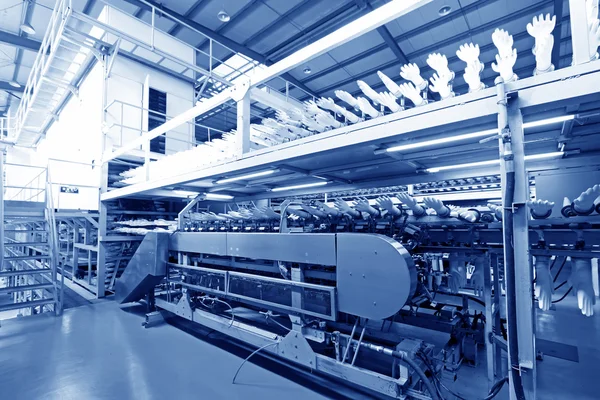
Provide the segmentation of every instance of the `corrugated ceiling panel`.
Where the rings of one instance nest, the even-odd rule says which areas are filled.
[[[279,15],[271,9],[257,2],[250,11],[246,12],[243,20],[239,19],[230,22],[228,26],[223,31],[227,37],[238,43],[242,43],[249,37],[260,30],[263,26],[268,24],[277,19]]]
[[[384,42],[380,35],[377,31],[371,31],[334,49],[329,52],[334,58],[340,62],[362,52],[370,49]]]

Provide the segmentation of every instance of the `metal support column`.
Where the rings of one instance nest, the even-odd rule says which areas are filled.
[[[573,60],[573,65],[577,65],[589,62],[591,58],[589,46],[589,29],[587,19],[586,2],[582,0],[569,0],[570,26],[572,42]],[[557,47],[560,44],[556,44]]]
[[[501,322],[501,305],[500,300],[502,296],[500,284],[500,278],[499,255],[492,253],[491,258],[493,294],[493,312],[492,327],[494,336],[500,336],[502,333]],[[502,349],[500,345],[497,341],[494,341],[494,370],[495,380],[505,376],[506,374],[502,358]]]
[[[100,161],[101,171],[101,180],[100,185],[99,200],[98,241],[98,250],[96,262],[97,280],[96,297],[101,298],[105,296],[106,256],[106,249],[103,240],[106,236],[107,232],[107,207],[100,199],[101,194],[108,191],[108,181],[109,163]],[[106,56],[104,56],[103,63],[104,72],[103,77],[102,106],[102,123],[106,123],[107,94],[108,88],[107,70],[108,66]],[[102,152],[107,151],[106,146],[106,139],[107,133],[102,133]],[[91,254],[88,250],[88,263],[91,263]],[[87,230],[86,232],[86,243],[88,239]]]
[[[236,93],[235,99],[237,102],[237,121],[236,156],[239,157],[248,152],[250,148],[250,119],[251,121],[250,105],[251,101],[250,96],[250,92],[247,86],[243,86],[240,91],[243,91],[244,87],[246,90],[242,93]]]
[[[535,400],[535,346],[533,310],[532,270],[529,263],[528,219],[526,203],[528,199],[528,186],[524,155],[524,140],[523,123],[517,93],[506,94],[503,80],[499,77],[496,81],[497,93],[500,167],[502,184],[504,267],[504,278],[506,290],[508,346],[508,373],[510,385],[510,400]]]
[[[528,175],[525,168],[524,134],[522,117],[518,98],[508,102],[508,123],[511,136],[514,167],[514,194],[512,207],[513,221],[513,235],[512,239],[514,250],[515,297],[517,308],[517,316],[519,359],[519,364],[521,368],[521,378],[527,399],[535,399],[535,385],[536,381],[535,370],[536,364],[534,307],[533,300],[533,270],[530,263],[529,244],[527,202],[530,198],[529,194]]]
[[[494,365],[496,355],[494,350],[495,348],[493,337],[493,320],[494,304],[492,298],[491,269],[492,269],[491,258],[487,253],[483,264],[484,268],[484,290],[485,312],[486,322],[484,331],[485,335],[486,362],[487,364],[488,389],[491,389],[496,380]]]

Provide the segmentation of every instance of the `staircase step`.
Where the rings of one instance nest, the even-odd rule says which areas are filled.
[[[12,286],[8,287],[0,288],[0,294],[5,293],[23,292],[23,291],[43,289],[48,289],[53,288],[53,284],[51,283],[44,283],[42,284],[35,284],[19,286]]]
[[[23,256],[5,257],[4,260],[7,261],[12,261],[33,260],[51,259],[51,256],[47,254],[42,254],[44,255],[36,255],[38,256],[33,255],[27,256]]]
[[[53,269],[45,268],[42,268],[38,269],[18,270],[0,271],[0,277],[16,276],[25,275],[37,274],[46,273],[51,273]]]
[[[4,245],[5,247],[14,246],[23,246],[27,247],[32,246],[49,246],[49,243],[45,242],[11,242],[9,243],[5,243]]]
[[[55,300],[51,298],[47,298],[49,299],[43,299],[26,302],[8,304],[0,305],[0,312],[18,309],[31,307],[49,304],[51,304],[55,302]]]

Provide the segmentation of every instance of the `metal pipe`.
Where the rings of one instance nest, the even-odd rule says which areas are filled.
[[[368,318],[365,322],[365,324],[363,327],[359,340],[357,344],[357,348],[356,349],[352,360],[351,365],[354,366],[360,347],[361,343],[362,343],[368,321]]]
[[[496,86],[497,91],[499,142],[501,161],[504,167],[504,173],[505,177],[502,202],[503,208],[503,217],[502,221],[503,227],[504,262],[506,285],[506,298],[509,354],[510,383],[518,400],[526,400],[520,374],[518,340],[516,299],[515,293],[516,289],[515,280],[515,256],[513,244],[513,201],[515,189],[515,175],[512,148],[508,122],[507,103],[504,82],[501,78],[498,78]]]
[[[345,349],[343,357],[341,362],[344,363],[346,359],[349,349],[350,346],[354,336],[356,328],[358,324],[359,319],[357,318],[354,325],[349,339]]]

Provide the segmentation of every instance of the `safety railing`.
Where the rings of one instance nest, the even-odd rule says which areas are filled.
[[[8,139],[14,137],[13,128],[12,123],[13,125],[13,120],[8,116],[6,117],[0,117],[0,140],[3,140]]]
[[[60,281],[58,278],[58,239],[54,200],[52,193],[52,185],[49,170],[47,174],[46,192],[48,193],[46,204],[46,214],[48,230],[48,237],[50,260],[49,259],[52,278],[52,282],[54,286],[55,300],[55,315],[61,315],[63,307],[64,281],[64,273],[60,273]]]
[[[5,183],[5,192],[4,196],[5,200],[14,201],[21,201],[46,202],[46,191],[47,167],[34,166],[14,163],[4,163],[4,169],[6,174]]]
[[[13,135],[10,139],[16,141],[22,130],[27,128],[24,124],[34,102],[39,92],[38,88],[42,81],[43,77],[47,72],[54,57],[59,41],[72,10],[71,4],[71,0],[57,0],[50,18],[48,26],[30,73],[18,108],[15,117]]]
[[[154,111],[144,107],[119,100],[114,100],[104,108],[110,122],[107,128],[108,132],[113,134],[113,138],[118,136],[118,141],[114,145],[119,147],[123,145],[123,137],[126,136],[128,131],[138,136],[149,131],[141,128],[144,124],[143,120],[144,116],[153,115],[165,118],[165,122],[173,118],[174,116]],[[227,133],[225,131],[202,124],[191,121],[187,121],[184,125],[192,129],[191,136],[191,140],[186,140],[170,135],[169,140],[188,144],[187,149],[199,144],[195,137],[195,129],[200,128],[206,131],[209,143],[216,135]],[[134,126],[125,121],[126,116],[131,116],[139,113],[140,117],[139,125]],[[182,134],[184,132],[176,132]]]

